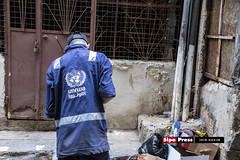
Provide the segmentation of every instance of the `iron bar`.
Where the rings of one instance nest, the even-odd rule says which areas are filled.
[[[220,68],[221,52],[221,48],[222,44],[221,39],[218,39],[218,45],[217,52],[218,54],[216,60],[216,67],[215,76],[219,77],[217,76],[219,76]],[[221,35],[222,29],[222,24],[223,8],[225,0],[221,0],[220,9],[219,23],[218,30],[218,35]]]
[[[218,39],[229,40],[233,40],[236,38],[233,36],[228,36],[214,35],[207,35],[204,37],[211,39]]]
[[[91,36],[90,43],[91,41],[90,49],[95,50],[95,45],[96,41],[95,43],[95,37],[97,36],[95,36],[97,28],[97,25],[99,25],[95,23],[97,23],[96,19],[96,15],[97,9],[96,10],[97,2],[98,1],[92,1],[91,4],[91,18],[90,31],[91,35],[90,38]]]
[[[35,112],[34,117],[37,118],[38,118],[41,113],[40,112],[40,107],[41,93],[40,95],[41,87],[41,80],[40,80],[42,68],[41,66],[42,60],[41,56],[42,54],[42,49],[43,48],[39,47],[38,54],[35,54],[36,58],[36,70],[35,77],[36,75],[35,88],[35,101],[34,108]],[[37,42],[39,46],[42,46],[42,18],[41,1],[43,0],[37,0],[35,6],[36,4],[36,41],[34,42]]]
[[[61,0],[58,0],[58,5],[60,17],[62,23],[63,23],[63,16],[62,12],[63,8],[62,10],[62,4],[61,6],[62,2]],[[62,24],[62,25],[63,25],[64,24]]]
[[[214,80],[222,83],[228,86],[233,87],[233,83],[231,81],[223,79],[224,78],[218,77],[210,73],[206,72],[204,74],[205,78],[206,77]]]
[[[11,115],[11,111],[13,109],[9,106],[11,106],[12,93],[11,95],[12,91],[12,79],[11,72],[12,66],[11,68],[12,64],[12,60],[8,55],[7,57],[7,70],[6,74],[7,80],[7,92],[6,96],[9,98],[9,102],[7,107],[7,116],[9,119]],[[7,34],[7,43],[8,43],[7,47],[7,51],[8,53],[11,49],[11,46],[9,44],[10,38],[11,40],[10,24],[11,20],[10,22],[10,1],[7,0],[6,3],[6,13],[7,17],[6,18]]]
[[[24,0],[20,0],[22,1],[19,0],[19,10],[20,14],[19,13],[20,19],[20,24],[22,29],[26,28],[25,27],[26,12],[26,7],[27,9],[26,5],[27,1],[25,0],[25,2],[24,4]]]
[[[118,4],[116,6],[115,18],[114,27],[114,42],[113,46],[114,44],[113,49],[113,58],[115,58],[116,44],[117,32],[117,28],[118,14]],[[118,0],[116,1],[118,2]]]

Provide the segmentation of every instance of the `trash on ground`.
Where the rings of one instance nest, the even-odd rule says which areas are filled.
[[[162,136],[160,134],[156,133],[154,133],[154,135],[147,140],[147,141],[143,143],[141,147],[138,149],[138,153],[141,154],[147,154],[147,153],[152,155],[157,156],[161,158],[167,159],[168,153],[168,147],[166,143],[162,143]]]
[[[138,160],[165,160],[159,157],[148,154],[140,154],[142,155],[138,155]]]

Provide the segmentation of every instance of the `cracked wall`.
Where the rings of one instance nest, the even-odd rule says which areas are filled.
[[[232,160],[236,160],[240,158],[240,153],[239,142],[240,130],[239,132],[240,123],[239,102],[240,96],[238,90],[227,86],[217,82],[210,81],[202,87],[201,92],[201,119],[206,123],[207,133],[211,136],[220,137],[224,137],[224,144],[218,144],[220,149],[220,160],[225,160],[227,159]]]
[[[175,70],[175,62],[147,62],[139,61],[117,60],[112,60],[113,70],[113,81],[116,88],[117,97],[105,105],[107,116],[108,124],[109,128],[128,129],[136,129],[137,123],[138,115],[143,114],[158,114],[164,111],[170,111],[171,105],[174,76]]]
[[[108,124],[109,128],[124,129],[136,129],[137,123],[138,115],[143,114],[156,114],[161,113],[164,111],[170,111],[172,98],[173,83],[175,70],[175,62],[147,62],[139,61],[117,60],[111,60],[113,67],[113,73],[112,77],[116,90],[117,96],[105,106],[107,117]],[[13,120],[7,120],[5,115],[6,115],[4,108],[5,89],[4,80],[4,76],[0,76],[0,129],[23,130],[55,130],[54,123],[45,121],[23,120],[19,121]],[[0,74],[5,75],[4,63],[4,59],[1,55],[0,60]]]

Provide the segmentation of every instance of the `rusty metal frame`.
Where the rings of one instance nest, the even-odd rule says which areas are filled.
[[[97,4],[97,0],[92,0],[91,3],[91,22],[90,27],[91,25],[90,32],[90,39],[91,37],[90,41],[90,45],[91,43],[90,49],[94,50],[95,46],[95,41],[96,25],[96,10],[97,10],[96,8]]]
[[[7,57],[6,64],[7,68],[6,75],[7,88],[6,93],[7,107],[8,111],[7,114],[7,118],[10,118],[10,112],[11,100],[10,102],[11,98],[11,88],[12,90],[11,85],[12,84],[11,77],[11,59],[8,55]],[[7,48],[7,52],[9,56],[10,54],[11,47],[10,44],[10,13],[9,15],[10,11],[10,2],[8,1],[6,1],[6,19],[5,24],[7,28],[6,40]]]
[[[36,81],[35,98],[35,115],[34,119],[38,117],[39,117],[40,97],[41,95],[40,93],[41,89],[40,87],[41,83],[40,79],[41,73],[41,61],[42,61],[41,57],[42,51],[42,47],[39,47],[38,53],[36,53],[36,60],[37,58],[36,67]],[[37,42],[39,46],[42,46],[42,10],[41,8],[42,0],[37,0],[35,6],[36,4],[36,38],[35,45]]]
[[[206,35],[205,38],[212,39],[216,39],[218,40],[218,44],[217,53],[218,53],[216,59],[216,68],[215,73],[214,75],[205,71],[204,76],[206,77],[214,80],[220,82],[229,86],[233,86],[233,85],[232,81],[227,80],[223,78],[219,77],[220,67],[221,61],[221,54],[222,54],[221,50],[222,44],[222,40],[233,40],[236,38],[233,36],[222,36],[222,27],[223,9],[225,1],[226,0],[221,0],[220,9],[218,29],[218,35]]]

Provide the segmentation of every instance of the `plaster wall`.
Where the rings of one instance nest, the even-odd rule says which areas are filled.
[[[116,90],[117,96],[105,106],[107,116],[108,126],[109,128],[122,129],[136,129],[138,116],[140,114],[153,114],[160,113],[164,111],[170,111],[170,107],[172,96],[173,84],[175,69],[175,62],[148,62],[138,61],[116,60],[111,60],[113,67],[113,73],[112,77]],[[4,64],[4,58],[0,55],[0,74],[3,76],[0,76],[0,125],[1,129],[22,130],[44,130],[55,129],[54,122],[23,120],[19,121],[13,120],[7,120],[5,116],[6,114],[4,108],[5,89],[4,80],[5,71]]]
[[[201,118],[206,124],[207,133],[211,136],[220,137],[224,137],[224,144],[218,144],[220,148],[220,159],[230,159],[226,157],[227,153],[232,149],[232,143],[239,133],[239,123],[235,123],[237,119],[237,115],[239,115],[239,97],[238,90],[233,88],[214,81],[210,81],[202,87],[200,96],[201,100]],[[233,160],[237,157],[231,157],[230,160]],[[240,150],[240,148],[235,148],[235,151]]]
[[[139,61],[117,60],[112,60],[113,70],[113,74],[112,76],[116,91],[117,96],[105,106],[109,128],[128,129],[136,129],[137,123],[138,115],[143,114],[154,114],[161,113],[164,111],[170,111],[170,106],[172,98],[173,85],[175,69],[175,62],[147,62]]]

